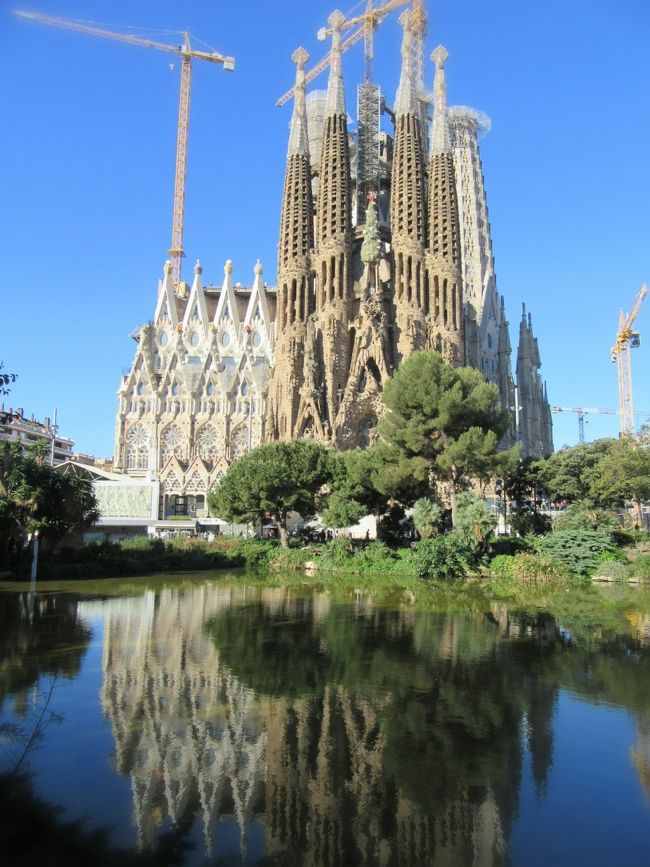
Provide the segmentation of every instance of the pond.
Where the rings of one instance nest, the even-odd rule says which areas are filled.
[[[650,594],[639,591],[565,591],[507,601],[450,590],[417,603],[398,594],[332,593],[322,586],[272,587],[237,577],[164,578],[41,586],[35,595],[17,586],[0,587],[0,850],[11,864],[318,865],[322,867],[452,865],[647,865],[650,828]]]

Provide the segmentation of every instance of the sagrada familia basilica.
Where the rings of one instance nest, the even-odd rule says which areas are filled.
[[[513,423],[505,444],[519,440],[523,455],[542,456],[552,452],[551,416],[530,316],[523,308],[514,383],[511,367],[511,347],[503,300],[497,290],[479,143],[490,122],[483,113],[469,107],[447,107],[445,72],[448,53],[441,45],[432,54],[435,70],[433,119],[420,97],[414,59],[414,28],[410,9],[399,18],[403,29],[401,74],[392,109],[388,109],[378,85],[367,81],[358,87],[358,133],[350,134],[341,63],[341,13],[330,15],[331,48],[327,91],[305,92],[306,51],[295,51],[296,77],[280,221],[276,287],[264,282],[261,262],[256,263],[252,288],[233,283],[232,264],[226,261],[222,286],[204,285],[200,263],[196,263],[192,285],[173,283],[171,265],[167,262],[152,321],[140,328],[132,367],[120,384],[115,437],[115,468],[135,477],[149,473],[160,485],[159,516],[204,510],[206,495],[233,461],[264,441],[310,436],[342,450],[371,444],[381,412],[382,384],[411,353],[434,348],[451,364],[473,366],[498,387],[503,406],[512,410]],[[382,107],[393,121],[393,136],[379,129]]]

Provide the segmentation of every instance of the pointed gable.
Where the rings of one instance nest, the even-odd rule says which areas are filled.
[[[165,263],[164,277],[159,286],[158,300],[154,317],[154,321],[157,325],[168,319],[174,328],[178,323],[176,300],[172,284],[172,267],[169,260]]]
[[[228,327],[233,329],[233,336],[238,334],[240,322],[232,279],[232,264],[231,260],[227,260],[224,267],[224,278],[213,321],[217,327]]]
[[[248,305],[244,319],[243,328],[245,341],[249,340],[254,355],[261,355],[268,354],[272,324],[262,277],[263,271],[262,263],[258,260],[254,268],[255,277]],[[259,335],[259,339],[256,338],[255,334]]]
[[[183,330],[185,331],[191,328],[195,330],[199,330],[203,337],[207,335],[209,324],[209,316],[204,292],[202,282],[202,267],[198,259],[194,269],[194,278],[183,320]]]

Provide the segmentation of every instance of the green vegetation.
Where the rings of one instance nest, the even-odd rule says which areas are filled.
[[[457,495],[474,481],[487,481],[516,461],[517,449],[497,452],[498,443],[510,423],[508,413],[501,408],[497,386],[485,382],[480,372],[470,368],[455,368],[445,364],[440,355],[434,352],[417,352],[403,362],[384,388],[384,401],[387,411],[380,423],[380,437],[396,450],[397,459],[392,472],[399,478],[414,478],[424,482],[445,485],[449,493],[453,527],[457,522]]]
[[[294,440],[286,442],[275,442],[257,448],[231,465],[217,486],[208,496],[208,502],[212,512],[228,520],[259,525],[267,514],[272,514],[277,521],[282,547],[288,547],[287,519],[289,511],[299,512],[306,520],[317,513],[321,489],[332,479],[332,453],[319,444],[308,440]]]
[[[25,545],[28,533],[37,533],[47,549],[53,549],[70,533],[91,525],[99,515],[91,483],[87,479],[62,475],[43,461],[45,443],[37,443],[29,452],[23,452],[19,443],[1,442],[0,447],[0,568],[25,570]]]

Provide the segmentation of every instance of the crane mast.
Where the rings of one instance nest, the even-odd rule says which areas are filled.
[[[648,286],[644,283],[637,294],[631,312],[626,315],[622,310],[619,315],[619,325],[614,346],[611,351],[611,361],[617,363],[620,414],[620,429],[621,437],[633,436],[635,431],[634,418],[632,380],[630,349],[640,346],[639,333],[632,330],[632,326],[637,316],[643,301],[648,291]]]
[[[191,87],[191,59],[198,59],[222,64],[225,71],[233,71],[235,67],[235,59],[216,52],[197,51],[190,46],[190,33],[184,32],[182,45],[172,45],[128,34],[111,31],[89,24],[47,16],[32,12],[16,11],[17,16],[39,23],[79,32],[84,34],[173,53],[181,57],[181,72],[174,188],[171,246],[169,252],[172,268],[172,282],[176,288],[180,285],[183,253],[183,233],[189,122]]]

